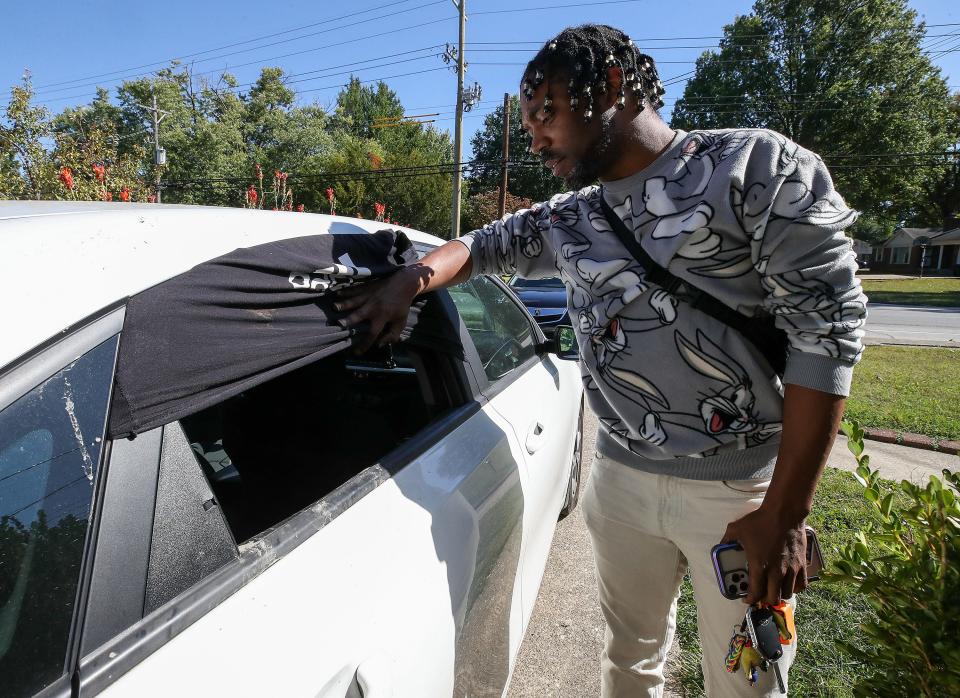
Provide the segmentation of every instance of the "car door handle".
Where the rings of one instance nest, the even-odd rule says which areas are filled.
[[[535,421],[528,430],[525,443],[526,449],[529,454],[533,454],[543,446],[546,441],[545,427],[539,421]]]
[[[356,671],[356,680],[362,698],[392,698],[392,683],[389,659],[384,654],[378,653],[364,660],[358,667]]]

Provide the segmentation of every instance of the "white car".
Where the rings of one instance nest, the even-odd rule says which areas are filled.
[[[4,328],[0,336],[0,696],[243,696],[409,698],[504,695],[537,596],[558,516],[575,506],[580,486],[582,387],[577,362],[546,340],[523,306],[498,278],[480,277],[435,297],[458,335],[459,357],[410,341],[367,357],[337,350],[221,400],[164,422],[162,416],[127,433],[111,431],[119,406],[138,401],[124,381],[151,379],[216,391],[207,374],[183,375],[191,361],[169,361],[171,337],[182,325],[131,323],[137,300],[187,278],[190,270],[241,249],[256,255],[276,241],[379,230],[384,224],[332,216],[183,206],[51,202],[4,202],[0,204],[0,293]],[[194,356],[234,371],[230,351],[259,346],[255,322],[232,338],[186,333]],[[427,234],[403,230],[420,254],[443,241]]]

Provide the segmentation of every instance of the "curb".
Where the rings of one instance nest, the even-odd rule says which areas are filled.
[[[955,455],[960,455],[960,442],[943,440],[938,442],[927,436],[906,432],[901,432],[885,429],[868,428],[864,427],[864,438],[908,447],[934,451]]]

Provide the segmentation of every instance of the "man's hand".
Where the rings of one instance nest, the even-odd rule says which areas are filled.
[[[721,542],[738,542],[746,553],[749,570],[749,590],[744,602],[751,605],[759,600],[774,605],[807,587],[806,566],[806,544],[805,525],[802,519],[797,523],[785,523],[777,513],[761,505],[758,509],[729,524]]]
[[[381,345],[396,342],[405,326],[411,305],[416,296],[431,290],[442,288],[467,280],[470,276],[472,264],[468,247],[457,241],[450,241],[430,252],[418,262],[400,269],[387,278],[349,287],[340,291],[334,306],[336,310],[350,313],[345,320],[348,327],[356,327],[364,323],[369,323],[369,332],[355,345],[355,353],[362,354],[376,344]]]
[[[773,604],[806,588],[806,542],[804,522],[813,505],[815,491],[835,438],[844,407],[844,398],[794,384],[785,384],[783,430],[777,462],[770,485],[759,508],[728,525],[722,542],[738,541],[747,555],[749,570],[749,590],[745,601],[751,604],[761,600]]]
[[[333,304],[336,310],[350,313],[345,319],[347,326],[353,328],[369,322],[367,333],[361,337],[353,349],[358,354],[363,354],[376,344],[380,346],[398,341],[407,321],[410,308],[420,289],[420,284],[416,274],[405,268],[384,279],[348,287],[338,292],[338,300]]]

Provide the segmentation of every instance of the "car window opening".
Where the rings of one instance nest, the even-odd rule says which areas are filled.
[[[203,471],[209,481],[236,541],[241,544],[317,501],[381,459],[451,408],[452,399],[434,365],[447,359],[416,347],[396,345],[357,357],[347,352],[336,354],[248,390],[217,405],[183,418],[180,422]]]

